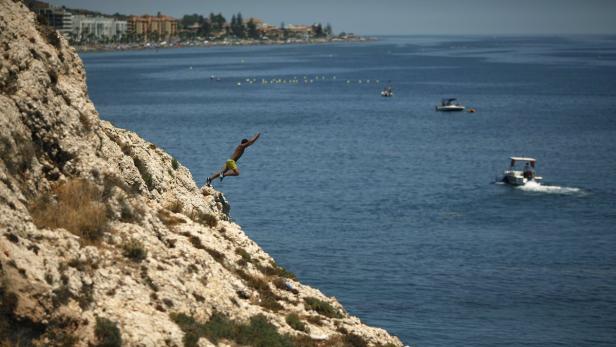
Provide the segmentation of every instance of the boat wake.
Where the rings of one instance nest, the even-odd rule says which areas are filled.
[[[529,192],[545,193],[552,194],[580,194],[584,193],[583,189],[571,187],[552,186],[548,185],[543,185],[540,183],[531,181],[522,186],[516,187],[518,189]]]

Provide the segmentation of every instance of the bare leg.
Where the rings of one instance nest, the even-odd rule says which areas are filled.
[[[224,173],[225,178],[227,176],[239,176],[240,174],[239,169],[234,169],[236,170],[230,169],[226,170]]]
[[[216,172],[212,175],[213,176],[208,177],[206,182],[207,182],[208,185],[211,185],[211,182],[217,178],[222,176],[226,176],[223,173],[227,170],[226,163],[221,170],[222,171]]]
[[[212,181],[217,178],[220,177],[223,172],[224,171],[219,171],[221,172],[217,172],[213,174],[213,175],[209,177],[209,181]]]

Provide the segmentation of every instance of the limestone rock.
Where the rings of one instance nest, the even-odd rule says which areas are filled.
[[[215,314],[222,314],[238,324],[246,323],[253,317],[262,314],[279,333],[325,341],[333,345],[344,345],[345,336],[355,335],[371,346],[402,346],[401,342],[383,330],[363,325],[358,318],[349,316],[337,300],[295,280],[228,218],[230,206],[222,194],[209,187],[198,189],[187,167],[174,165],[170,155],[132,132],[116,128],[108,122],[100,120],[86,88],[84,66],[75,52],[58,33],[38,23],[36,17],[19,0],[0,0],[0,346],[27,340],[36,346],[93,345],[106,337],[130,346],[184,346],[185,331],[171,318],[182,313],[203,324]],[[293,329],[285,319],[292,312],[309,328],[304,332]],[[198,346],[215,346],[206,336],[198,336]],[[224,340],[217,345],[234,345],[232,341]]]

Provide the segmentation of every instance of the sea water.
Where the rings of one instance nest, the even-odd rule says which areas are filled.
[[[614,346],[616,341],[616,37],[385,37],[371,43],[170,49],[82,54],[87,70],[89,92],[103,119],[132,130],[163,148],[189,168],[199,185],[225,162],[241,139],[260,131],[262,136],[238,162],[241,175],[213,183],[232,203],[231,217],[285,268],[297,274],[301,280],[340,300],[351,314],[359,316],[367,324],[383,327],[412,346],[520,346]],[[514,156],[535,156],[542,183],[515,188],[493,182]],[[433,108],[444,97],[454,97],[477,113],[438,113]],[[392,85],[395,97],[382,98],[379,91]]]

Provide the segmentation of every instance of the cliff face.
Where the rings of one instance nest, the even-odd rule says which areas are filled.
[[[228,218],[228,204],[220,193],[210,188],[197,188],[189,171],[165,152],[131,132],[116,128],[100,119],[87,94],[84,67],[74,50],[55,32],[39,24],[34,15],[17,0],[0,0],[0,346],[26,345],[51,346],[123,345],[136,346],[250,345],[275,346],[401,346],[400,341],[383,330],[362,325],[358,318],[349,316],[337,301],[297,281],[292,274],[283,269]]]

